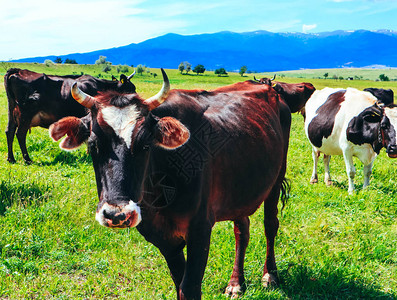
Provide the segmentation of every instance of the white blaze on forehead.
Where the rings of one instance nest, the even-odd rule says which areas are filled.
[[[132,134],[137,120],[140,114],[138,109],[135,105],[131,105],[126,107],[121,108],[112,106],[105,107],[101,109],[102,115],[105,122],[111,127],[112,127],[116,134],[123,139],[126,143],[128,148],[132,147],[131,146],[131,142]]]

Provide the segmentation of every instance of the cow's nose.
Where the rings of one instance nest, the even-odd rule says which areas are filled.
[[[102,225],[107,227],[120,228],[134,227],[138,225],[142,220],[140,207],[131,200],[127,205],[112,205],[108,203],[104,203],[97,211],[96,216],[96,220]]]
[[[388,156],[393,158],[397,157],[397,145],[388,145],[387,149],[386,150],[386,154],[387,152]]]
[[[109,226],[116,226],[125,221],[127,217],[125,213],[123,212],[115,213],[115,211],[109,210],[111,211],[107,211],[105,208],[103,211],[103,215]]]

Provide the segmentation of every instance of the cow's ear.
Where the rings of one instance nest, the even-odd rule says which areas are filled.
[[[118,81],[116,77],[115,78],[113,74],[112,76],[112,81],[116,81],[117,82]]]
[[[358,116],[357,116],[353,118],[352,118],[349,123],[347,128],[346,131],[347,140],[355,144],[362,144],[363,142],[363,119]]]
[[[279,93],[279,94],[284,92],[284,90],[281,85],[276,82],[271,84],[273,85],[272,86],[274,90],[278,93]]]
[[[49,133],[51,138],[55,141],[57,141],[66,135],[65,140],[64,138],[60,144],[60,148],[67,150],[72,150],[77,148],[87,140],[90,134],[90,119],[86,117],[80,119],[75,117],[65,117],[57,122],[52,124],[49,129]]]
[[[121,74],[120,77],[120,82],[123,84],[127,82],[127,77],[123,74]]]
[[[175,149],[183,145],[189,140],[190,136],[190,132],[181,122],[174,118],[170,117],[164,117],[159,119],[155,128],[154,135],[155,140],[160,147],[167,149]]]

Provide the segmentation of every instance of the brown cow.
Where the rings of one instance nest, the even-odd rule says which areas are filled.
[[[275,81],[274,80],[276,76],[275,74],[271,79],[265,77],[258,80],[254,75],[254,80],[259,83],[264,84],[271,86],[283,97],[286,102],[290,105],[291,111],[296,111],[300,113],[305,119],[305,108],[303,107],[297,109],[301,102],[306,100],[310,98],[310,96],[314,93],[315,89],[313,85],[309,83],[304,82],[295,84]]]
[[[211,231],[216,221],[233,220],[236,243],[236,256],[232,275],[225,293],[235,298],[241,291],[244,280],[243,266],[245,253],[249,238],[249,217],[264,203],[264,219],[267,250],[262,280],[265,286],[277,283],[278,279],[274,250],[274,242],[279,225],[277,204],[281,193],[284,204],[288,188],[285,178],[287,154],[291,121],[291,111],[289,105],[269,86],[249,81],[238,83],[211,91],[197,90],[170,90],[168,78],[162,69],[164,80],[163,88],[157,95],[145,100],[136,94],[106,93],[96,97],[89,96],[74,86],[72,92],[75,99],[90,109],[91,114],[81,119],[72,117],[62,119],[50,127],[50,135],[55,141],[67,135],[60,145],[63,149],[74,149],[87,140],[95,171],[99,200],[96,215],[97,221],[104,226],[114,228],[136,227],[145,239],[157,246],[167,262],[179,299],[200,299],[202,281],[209,251]],[[300,108],[305,104],[306,100],[291,106]],[[187,246],[187,261],[182,250]]]

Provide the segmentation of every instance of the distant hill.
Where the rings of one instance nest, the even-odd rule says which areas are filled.
[[[168,34],[136,44],[86,53],[77,53],[59,56],[64,60],[65,58],[74,59],[81,64],[93,64],[102,55],[115,65],[121,64],[134,65],[143,64],[149,67],[177,68],[180,62],[188,61],[193,67],[197,64],[203,64],[207,70],[213,70],[223,66],[227,71],[237,70],[245,64],[249,70],[258,72],[322,68],[329,68],[378,66],[397,67],[397,32],[386,30],[369,31],[363,30],[355,31],[336,31],[313,34],[295,33],[274,33],[266,31],[258,31],[242,33],[224,32],[209,34],[188,35]],[[48,59],[53,60],[58,56],[48,56],[21,59],[13,61],[20,62],[36,62],[41,63]]]

